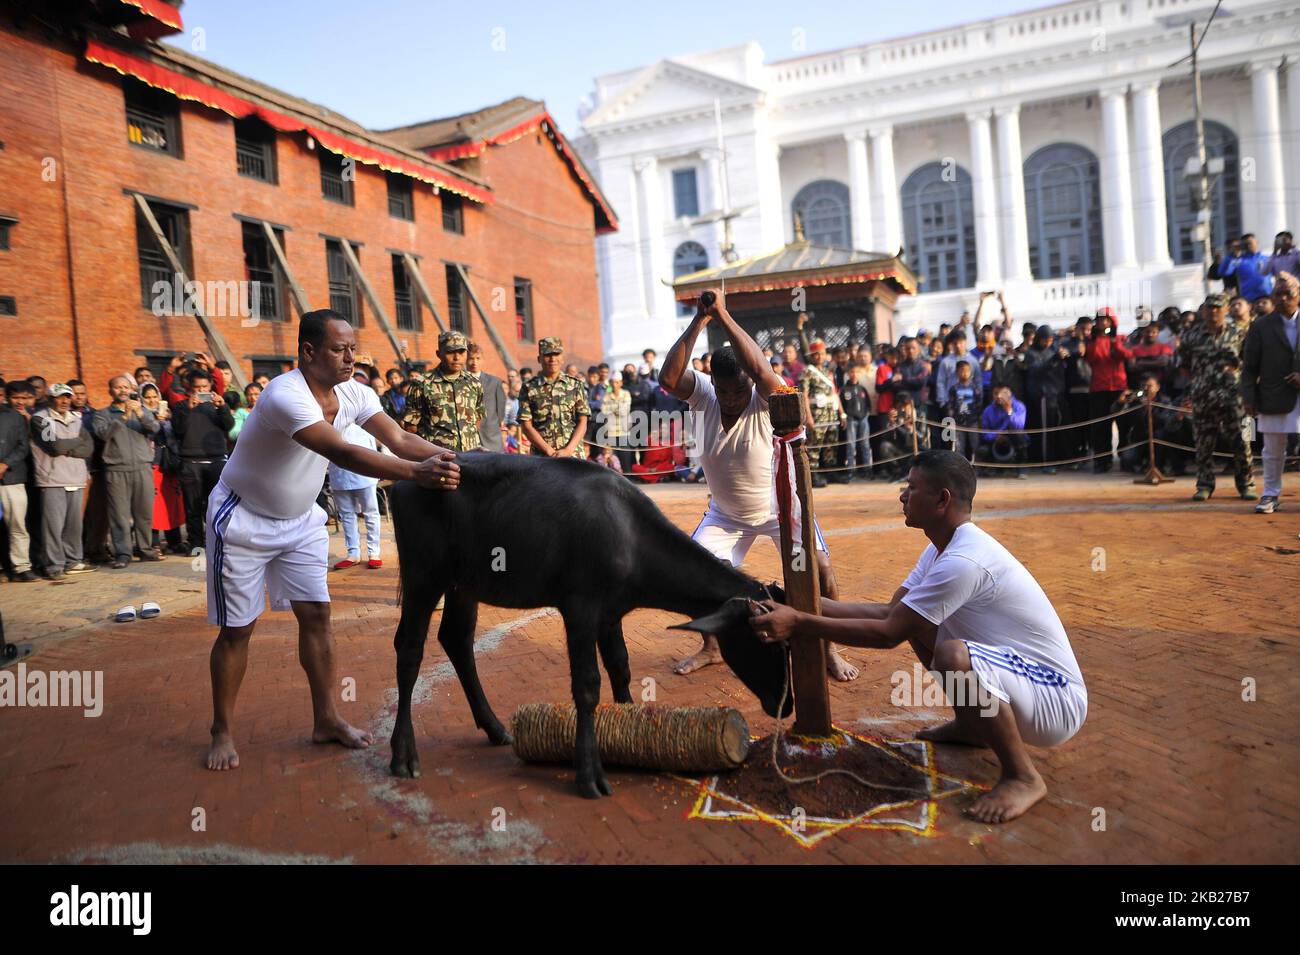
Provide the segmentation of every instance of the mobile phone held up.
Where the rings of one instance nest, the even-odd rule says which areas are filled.
[[[208,403],[212,402],[214,393],[210,391],[206,391],[197,393],[197,400],[201,403]]]

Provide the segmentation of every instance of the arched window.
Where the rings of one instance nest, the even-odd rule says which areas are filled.
[[[792,203],[792,212],[801,219],[804,235],[812,243],[852,249],[851,239],[849,189],[844,184],[831,180],[817,180],[799,190]]]
[[[905,181],[901,189],[901,199],[907,259],[912,268],[925,277],[924,291],[938,291],[973,287],[976,277],[976,253],[971,178],[964,168],[951,164],[935,162],[919,167]]]
[[[1162,136],[1170,250],[1176,264],[1192,263],[1201,259],[1200,246],[1189,234],[1196,222],[1196,213],[1193,199],[1196,180],[1185,180],[1184,174],[1188,159],[1196,156],[1195,122],[1187,122],[1171,129]],[[1224,171],[1211,185],[1211,235],[1213,248],[1223,249],[1229,236],[1239,236],[1242,231],[1242,217],[1238,160],[1239,156],[1237,136],[1223,124],[1206,120],[1204,124],[1207,157],[1224,159]]]
[[[1068,274],[1089,275],[1105,272],[1099,181],[1098,158],[1088,149],[1072,144],[1053,144],[1037,150],[1023,163],[1030,264],[1035,279],[1059,278]]]
[[[707,252],[701,244],[693,241],[687,241],[678,246],[674,253],[673,270],[674,278],[689,274],[709,267]],[[694,314],[693,306],[680,302],[678,308],[679,315],[689,315]]]

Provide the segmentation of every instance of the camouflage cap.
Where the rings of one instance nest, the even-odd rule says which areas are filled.
[[[468,346],[468,340],[463,332],[456,330],[447,330],[440,333],[438,340],[438,349],[442,352],[467,350]]]
[[[561,354],[564,352],[563,344],[561,338],[557,336],[553,336],[540,339],[538,347],[540,355]]]
[[[1228,298],[1225,294],[1219,293],[1212,293],[1207,295],[1204,301],[1204,306],[1212,308],[1225,308],[1228,304]]]

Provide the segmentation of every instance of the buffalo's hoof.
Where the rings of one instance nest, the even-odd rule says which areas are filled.
[[[484,731],[490,743],[495,746],[506,746],[513,745],[514,741],[513,735],[498,722],[493,726],[484,727]]]
[[[392,740],[392,758],[390,764],[390,771],[392,775],[401,778],[420,778],[420,765],[418,755],[413,740],[402,739],[395,735]]]
[[[597,770],[594,776],[586,778],[579,776],[577,783],[578,792],[583,798],[596,799],[602,796],[612,796],[613,788],[602,770]]]

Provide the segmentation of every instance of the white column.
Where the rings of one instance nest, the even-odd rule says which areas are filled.
[[[1136,211],[1137,250],[1139,262],[1144,266],[1166,268],[1172,265],[1168,242],[1167,205],[1161,123],[1159,108],[1159,81],[1154,79],[1134,84],[1132,91],[1136,148],[1134,152],[1137,194]]]
[[[1262,249],[1271,249],[1274,235],[1286,227],[1286,201],[1277,74],[1281,60],[1274,59],[1250,64],[1251,77],[1256,169],[1256,209],[1254,222],[1246,224],[1247,231],[1256,232]]]
[[[850,175],[850,194],[852,213],[852,247],[863,250],[874,250],[872,219],[871,186],[869,174],[867,147],[867,135],[864,129],[845,133]]]
[[[660,171],[656,158],[645,158],[636,163],[640,202],[643,212],[641,236],[641,257],[643,261],[647,315],[650,319],[671,316],[671,291],[661,282],[672,277],[664,245],[663,206]]]
[[[971,152],[971,170],[977,255],[977,269],[976,286],[983,290],[997,288],[1001,281],[995,174],[988,112],[967,113]]]
[[[872,232],[880,251],[893,255],[899,250],[903,243],[899,186],[895,172],[892,127],[883,127],[870,130],[871,146],[871,168],[874,173],[874,204],[879,210],[880,232]]]
[[[1002,229],[1002,258],[1004,278],[1008,281],[1029,281],[1032,277],[1028,252],[1028,237],[1019,118],[1019,106],[995,108],[999,165],[999,216]]]
[[[1102,192],[1103,226],[1105,234],[1106,263],[1108,270],[1134,267],[1136,263],[1133,220],[1131,179],[1127,122],[1126,86],[1100,90],[1103,120]]]
[[[627,168],[630,200],[627,205],[627,215],[622,227],[626,235],[633,238],[623,250],[613,253],[629,262],[633,281],[629,282],[630,293],[625,307],[641,315],[649,314],[650,305],[645,296],[645,265],[641,239],[643,218],[640,211],[640,175],[636,168],[637,164],[634,160]]]
[[[1297,181],[1293,183],[1289,193],[1291,199],[1288,220],[1292,231],[1300,231],[1300,59],[1289,58],[1286,71],[1287,79],[1287,115],[1288,119],[1286,135],[1292,144],[1289,168],[1294,171]]]

